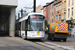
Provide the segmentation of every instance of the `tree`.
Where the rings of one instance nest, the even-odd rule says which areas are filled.
[[[73,28],[74,22],[73,24],[72,20],[68,20],[67,23],[68,23],[68,27],[71,23],[71,28]]]

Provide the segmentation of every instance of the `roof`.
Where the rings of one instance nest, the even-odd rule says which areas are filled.
[[[34,14],[38,14],[39,16],[39,14],[44,16],[44,14],[40,13],[32,12],[34,13],[30,13],[26,16],[25,16],[18,21],[21,22],[29,18],[27,17]]]
[[[59,3],[63,1],[61,0],[57,0],[59,1],[55,1],[54,5],[58,4]]]
[[[43,8],[46,7],[51,4],[54,3],[54,0],[53,1],[43,6]]]

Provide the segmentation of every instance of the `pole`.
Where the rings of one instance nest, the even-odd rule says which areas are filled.
[[[20,17],[20,13],[18,13],[18,20]]]
[[[36,0],[34,0],[34,7],[33,12],[36,12]]]
[[[21,18],[23,15],[23,9],[21,9]]]

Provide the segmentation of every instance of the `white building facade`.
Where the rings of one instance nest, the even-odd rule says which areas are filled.
[[[66,0],[67,5],[66,3],[66,8],[67,12],[66,10],[67,15],[66,16],[66,20],[71,20],[71,18],[75,19],[75,13],[74,15],[75,11],[75,0]]]
[[[0,20],[1,22],[0,22],[0,28],[2,28],[2,29],[0,29],[1,31],[5,31],[8,34],[13,37],[15,36],[15,15],[16,15],[16,8],[18,6],[18,0],[0,0]],[[2,26],[2,27],[1,27]],[[3,30],[2,30],[3,29]]]

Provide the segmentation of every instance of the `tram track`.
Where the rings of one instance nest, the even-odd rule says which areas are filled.
[[[33,47],[40,46],[38,48],[40,47],[43,48],[41,47],[46,48],[52,50],[75,50],[73,47],[65,46],[54,43],[51,41],[46,39],[38,40],[27,40],[19,39],[22,40],[23,43],[27,43],[31,46],[35,46]]]
[[[41,40],[39,41],[34,41],[36,40],[32,41],[34,43],[44,47],[49,48],[55,50],[53,49],[57,50],[61,50],[59,49],[64,50],[75,50],[74,48],[70,48],[69,46],[64,46],[57,44],[53,43],[49,41],[49,42]]]
[[[64,50],[61,48],[59,48],[49,44],[46,44],[44,41],[40,40],[41,41],[35,40],[28,40],[32,42],[33,42],[33,43],[43,47],[48,48],[51,50]]]

